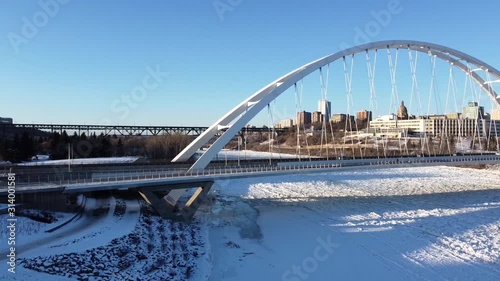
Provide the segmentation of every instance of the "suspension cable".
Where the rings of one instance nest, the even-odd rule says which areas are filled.
[[[367,130],[371,129],[370,128],[370,119],[372,119],[374,114],[378,113],[378,107],[376,97],[375,79],[375,75],[377,56],[378,52],[375,49],[375,54],[373,62],[373,67],[372,65],[370,55],[367,49],[366,53],[366,57],[368,74],[368,79],[370,91],[369,114],[367,121]],[[375,143],[377,158],[380,158],[379,148],[378,141],[377,132],[378,131],[374,130]]]
[[[475,116],[473,124],[474,127],[472,131],[472,138],[470,150],[475,150],[476,142],[479,137],[479,149],[482,150],[481,146],[479,126],[479,108],[477,112],[477,113],[474,114]],[[477,102],[477,103],[479,107],[479,101],[476,91],[476,86],[472,79],[472,71],[470,67],[469,63],[467,63],[467,75],[466,80],[468,80],[468,84],[470,85],[471,97],[471,101],[473,102]]]
[[[306,128],[305,126],[305,122],[303,122],[303,130],[304,138],[308,155],[309,161],[311,161],[311,152],[308,144]],[[302,110],[303,95],[304,89],[304,83],[302,78],[301,82],[299,96],[299,105]],[[299,124],[298,128],[300,129],[300,124],[298,116],[297,117],[296,116],[298,125]],[[300,130],[298,130],[299,135],[298,136],[298,140],[301,140],[299,139],[300,135]],[[300,146],[300,141],[298,143]]]
[[[392,57],[392,53],[390,49],[388,48],[387,50],[388,54],[389,66],[391,82],[391,110],[393,110],[393,112],[397,112],[397,106],[399,102],[399,97],[398,92],[397,81],[396,76],[397,78],[397,73],[398,59],[399,49],[396,49],[396,53],[394,61],[393,61]],[[401,146],[401,142],[402,141],[398,140],[398,144],[401,152],[403,150]],[[396,116],[396,128],[398,128],[398,124],[397,126],[398,120],[398,116]]]
[[[475,124],[476,128],[475,133],[477,133],[477,138],[479,146],[480,153],[483,154],[483,148],[481,140],[481,136],[483,135],[482,128],[484,131],[484,118],[483,114],[479,114],[482,112],[478,109],[480,109],[481,93],[482,95],[484,91],[478,90],[479,85],[477,83],[473,83],[472,78],[472,70],[470,70],[470,74],[469,77],[471,85],[474,100],[477,101],[478,106],[477,111],[475,115]],[[467,67],[470,69],[469,63],[467,63]],[[481,124],[481,129],[480,127]]]
[[[351,59],[351,63],[348,71],[347,64],[344,56],[343,58],[344,70],[345,82],[346,86],[347,108],[347,114],[345,123],[344,136],[344,145],[343,149],[345,149],[346,143],[348,124],[350,133],[352,129],[351,115],[352,97],[352,81],[354,62],[354,55],[352,55]],[[352,132],[350,137],[351,141],[351,147],[352,157],[355,158],[354,143],[354,141],[352,137]]]
[[[409,109],[410,107],[410,113],[413,109],[413,99],[417,99],[417,109],[415,115],[417,116],[421,116],[423,112],[422,109],[422,104],[420,90],[418,81],[417,76],[418,56],[419,52],[415,51],[415,56],[413,59],[413,53],[409,48],[409,55],[410,67],[412,79],[412,86]],[[420,135],[419,138],[421,144],[420,149],[422,154],[422,135]],[[407,147],[408,140],[405,141]],[[425,122],[425,119],[424,121],[421,122]],[[410,116],[407,117],[410,118]]]
[[[329,159],[328,146],[328,137],[326,125],[325,123],[329,122],[328,123],[332,132],[332,136],[333,136],[333,134],[332,125],[330,121],[332,109],[331,106],[331,102],[326,104],[327,106],[327,116],[323,116],[323,121],[325,129],[325,136],[327,148],[327,160]],[[327,70],[325,87],[325,91],[324,95],[326,100],[328,101],[328,97],[330,70],[330,64],[327,65]],[[332,142],[333,142],[333,138],[332,137]]]
[[[439,94],[437,78],[436,71],[437,56],[433,56],[432,65],[433,63],[432,70],[432,75],[431,90],[430,88],[431,93],[430,95],[434,97],[434,102],[436,113],[439,114],[440,110],[439,111],[440,105]],[[432,143],[429,144],[429,154],[431,153],[430,148],[434,153],[435,156],[438,152],[434,146],[435,138],[437,136],[438,136],[436,131],[434,131],[433,134],[434,139],[433,137]],[[439,120],[434,120],[434,128],[435,128],[439,127],[435,124],[439,124]],[[440,140],[439,145],[440,146],[441,145],[441,141]],[[430,116],[430,111],[429,114]]]
[[[324,85],[323,78],[322,69],[320,66],[319,71],[320,89],[320,100],[321,98],[320,104],[324,101],[322,100],[326,100],[324,95]],[[320,149],[319,156],[322,157],[323,145],[323,134],[325,126],[324,118],[322,118],[322,123],[320,141]],[[328,151],[327,154],[328,156]],[[318,109],[320,109],[319,107]]]
[[[270,104],[267,105],[268,113],[268,138],[269,156],[269,164],[271,167],[272,161],[272,147],[271,142],[272,144],[271,137],[271,127],[273,127],[272,123],[271,119],[272,121],[271,113]]]
[[[445,113],[448,112],[448,105],[450,97],[450,94],[454,94],[453,89],[453,78],[454,80],[453,73],[453,64],[450,64],[448,83],[447,92],[446,102],[445,109],[446,109]],[[450,132],[454,127],[450,120],[447,117],[444,122],[446,123],[445,132],[447,139],[448,152],[450,156],[454,153],[452,153],[452,148],[450,142],[450,137],[453,137],[453,132]],[[454,96],[453,99],[455,102],[455,106],[456,104],[456,100]],[[458,124],[461,121],[457,119]]]
[[[274,152],[274,146],[275,140],[277,143],[277,139],[274,138],[278,136],[277,135],[275,125],[276,119],[275,121],[276,104],[276,100],[273,100],[273,104],[272,104],[271,108],[272,134],[273,139],[272,140],[272,149]],[[278,158],[281,159],[282,159],[282,157],[279,145],[278,143]]]
[[[299,104],[299,99],[298,94],[297,83],[294,83],[294,87],[295,107],[296,110],[295,115],[295,119],[296,125],[295,123],[296,129],[296,143],[297,141],[296,153],[298,156],[299,161],[301,160],[300,141],[299,137],[300,129],[298,120]]]
[[[324,101],[327,108],[325,114],[323,114],[322,122],[320,146],[320,158],[322,153],[323,147],[323,141],[325,141],[325,148],[327,161],[329,159],[328,140],[328,135],[326,131],[326,126],[327,116],[331,110],[328,105],[328,97],[327,93],[328,89],[329,69],[329,64],[328,64],[326,77],[326,83],[323,77],[322,67],[319,70],[320,77],[321,99],[324,100]]]
[[[462,116],[458,114],[459,110],[459,107],[457,99],[458,88],[454,72],[454,68],[453,65],[450,65],[450,73],[452,90],[454,98],[455,108],[455,112],[457,113],[458,125],[457,132],[458,140],[456,140],[456,144],[462,144],[463,142],[462,134],[463,126],[463,118]],[[455,152],[457,152],[456,146],[455,148]]]
[[[496,151],[500,151],[500,146],[499,142],[500,136],[498,130],[497,123],[497,119],[490,118],[490,134],[489,138],[488,143],[489,144],[492,137],[496,138]],[[490,107],[491,109],[500,110],[500,108],[494,101],[490,99],[491,106]],[[487,85],[488,89],[488,92],[493,92],[492,83],[488,83]],[[488,70],[486,73],[487,81],[491,81],[491,77]],[[493,125],[494,132],[494,136],[491,135],[491,128]]]

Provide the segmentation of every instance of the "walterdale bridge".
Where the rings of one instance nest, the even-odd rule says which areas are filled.
[[[282,175],[301,173],[318,173],[343,170],[446,165],[475,165],[500,163],[499,146],[500,127],[482,113],[471,121],[443,119],[430,114],[431,104],[439,104],[446,113],[453,100],[457,109],[469,99],[480,102],[489,101],[494,109],[500,109],[500,99],[493,87],[500,80],[500,72],[490,65],[476,58],[454,49],[431,43],[399,40],[375,42],[347,49],[311,62],[281,77],[250,96],[210,126],[173,159],[175,166],[160,168],[145,168],[134,170],[101,170],[66,172],[62,171],[53,175],[18,175],[18,192],[37,192],[50,189],[73,195],[110,190],[135,190],[164,218],[184,219],[192,217],[215,181],[225,179]],[[267,108],[270,116],[275,99],[287,91],[293,92],[297,108],[301,110],[304,79],[318,72],[320,80],[319,90],[324,101],[328,98],[330,76],[342,76],[346,91],[338,99],[346,101],[347,121],[341,137],[334,133],[326,113],[322,116],[321,144],[317,149],[321,158],[303,156],[290,160],[271,159],[256,163],[242,161],[235,165],[223,165],[212,162],[221,150],[258,114]],[[391,112],[401,101],[397,76],[398,64],[398,54],[403,51],[409,53],[406,64],[411,69],[408,76],[410,111],[422,114],[421,120],[434,120],[435,130],[432,135],[424,129],[417,137],[408,129],[392,126],[386,130],[399,133],[395,139],[381,133],[382,127],[377,130],[361,129],[350,123],[355,101],[363,100],[369,102],[366,108],[375,113],[378,107],[375,85],[379,82],[376,77],[377,56],[385,52],[389,62],[388,73],[389,86],[387,92],[391,93],[388,103]],[[356,98],[354,78],[355,58],[362,56],[366,62],[365,77],[368,71],[368,86],[370,95]],[[428,101],[419,89],[422,80],[417,69],[419,53],[429,57],[430,69],[425,76],[430,82]],[[299,154],[314,149],[308,145],[308,129],[296,119],[297,149]],[[437,61],[447,66],[447,93],[438,97]],[[469,153],[457,153],[457,146],[462,137],[465,141]],[[387,124],[420,119],[415,116],[404,116],[404,120],[399,116]],[[455,72],[463,73],[464,90],[459,92],[457,85],[460,81]],[[329,68],[336,63],[341,65],[340,75]],[[209,145],[197,159],[193,160],[195,154]],[[438,154],[433,146],[443,149]],[[329,96],[335,105],[337,98]],[[421,112],[427,107],[427,116]]]

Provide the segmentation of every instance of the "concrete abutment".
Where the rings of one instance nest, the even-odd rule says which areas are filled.
[[[209,192],[214,182],[212,181],[204,181],[206,182],[184,183],[180,183],[151,187],[143,187],[137,188],[137,190],[141,196],[147,203],[151,205],[154,210],[163,218],[181,221],[190,221],[198,209],[200,205],[207,201],[208,192]],[[194,193],[190,195],[185,203],[181,200],[173,200],[168,196],[171,191],[179,189],[192,189],[195,188]]]

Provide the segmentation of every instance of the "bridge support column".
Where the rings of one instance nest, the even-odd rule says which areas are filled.
[[[139,193],[147,203],[151,205],[156,212],[163,218],[176,220],[187,221],[191,220],[201,204],[207,201],[207,195],[214,182],[212,181],[206,181],[208,182],[185,183],[167,185],[163,186],[137,188]],[[195,192],[190,196],[186,203],[183,204],[178,201],[170,200],[168,195],[171,191],[179,189],[191,189],[196,188]]]

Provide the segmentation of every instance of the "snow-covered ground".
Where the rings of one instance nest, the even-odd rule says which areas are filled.
[[[49,158],[44,158],[30,162],[26,162],[18,164],[19,165],[25,166],[48,165],[68,165],[70,162],[72,165],[99,164],[111,164],[128,163],[132,163],[138,160],[140,157],[132,156],[128,156],[124,157],[114,157],[92,158],[69,159],[53,160],[46,160]]]
[[[298,155],[292,154],[276,153],[264,152],[245,150],[221,150],[215,158],[214,160],[235,160],[239,159],[243,160],[256,159],[267,159],[271,158],[276,159],[283,159],[298,158]],[[198,155],[204,153],[204,151],[198,151],[197,153]]]
[[[115,157],[89,158],[52,160],[51,161],[47,155],[35,155],[30,162],[25,162],[16,164],[22,166],[55,165],[68,165],[69,163],[72,165],[101,164],[113,164],[132,163],[138,160],[140,157],[135,156]],[[298,158],[298,156],[293,154],[274,153],[245,150],[235,151],[237,150],[221,150],[215,158],[214,160],[235,160],[239,159],[243,160],[258,159],[267,159],[271,158],[276,159],[283,159]],[[196,157],[205,152],[203,151],[198,151]],[[0,162],[0,164],[10,164],[10,162]]]
[[[20,263],[16,275],[6,275],[5,260],[0,258],[2,275],[11,280],[105,280],[109,278],[119,280],[336,280],[500,280],[500,165],[485,169],[477,169],[452,167],[427,167],[382,169],[218,181],[212,189],[212,204],[203,208],[197,215],[194,223],[188,224],[166,221],[152,215],[134,200],[113,199],[86,199],[87,212],[78,219],[51,233],[43,232],[54,225],[42,225],[23,218],[20,222],[18,254]],[[5,228],[6,215],[1,215],[0,227]],[[58,215],[58,224],[68,219],[68,216]],[[8,246],[0,245],[2,256]]]

